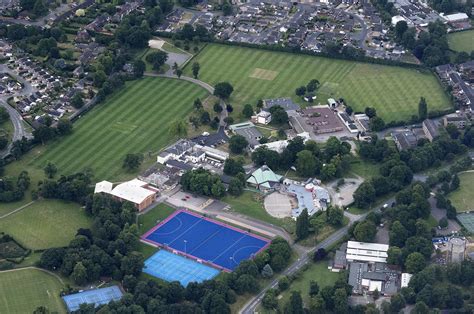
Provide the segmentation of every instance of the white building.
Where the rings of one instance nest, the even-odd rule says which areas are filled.
[[[408,22],[406,23],[410,23],[402,16],[398,15],[392,17],[391,22],[392,26],[396,26],[397,23],[403,21]]]
[[[467,14],[465,13],[457,13],[446,15],[445,16],[442,12],[441,15],[440,13],[441,17],[446,20],[446,22],[450,23],[461,22],[469,20],[469,18]]]
[[[255,123],[262,124],[267,124],[271,122],[271,113],[267,111],[263,111],[262,109],[255,117]]]
[[[401,288],[408,287],[408,285],[413,275],[409,273],[402,273],[401,276]]]
[[[387,260],[389,245],[384,244],[372,243],[368,243],[352,241],[348,241],[347,245],[346,258],[347,262],[356,262],[354,261],[362,262],[377,263],[375,262],[386,263]]]
[[[151,205],[156,198],[157,190],[152,188],[148,186],[148,183],[137,179],[136,179],[119,184],[114,188],[112,188],[113,184],[107,181],[102,181],[96,184],[94,193],[103,193],[111,195],[117,199],[121,201],[128,201],[134,204],[136,208],[140,211]]]

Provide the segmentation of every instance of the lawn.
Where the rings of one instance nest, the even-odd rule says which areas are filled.
[[[186,118],[193,108],[193,101],[198,97],[202,98],[208,95],[206,91],[192,84],[180,80],[157,78],[144,78],[130,83],[120,91],[115,94],[103,104],[98,106],[75,123],[73,134],[59,139],[55,142],[44,147],[31,161],[29,165],[41,169],[50,161],[57,165],[60,174],[70,174],[84,169],[88,167],[92,169],[97,180],[116,179],[126,175],[122,167],[122,161],[127,153],[143,153],[148,158],[155,158],[154,154],[172,141],[174,137],[169,131],[171,124],[176,120]]]
[[[38,306],[46,306],[51,313],[67,313],[59,294],[63,286],[59,280],[53,276],[37,269],[23,269],[13,271],[0,273],[0,313],[32,313]]]
[[[354,158],[354,159],[351,163],[350,171],[356,175],[361,177],[365,179],[368,179],[376,176],[379,175],[379,169],[380,165],[378,165],[375,163],[359,158]]]
[[[300,291],[305,304],[308,305],[309,301],[309,291],[310,281],[315,281],[318,283],[320,290],[324,287],[334,285],[334,284],[341,274],[333,272],[327,269],[328,263],[327,261],[322,261],[317,263],[311,263],[308,269],[303,272],[298,279],[294,280],[291,284],[289,288],[281,294],[281,298],[279,300],[280,308],[283,308],[285,303],[289,300],[292,291]],[[270,313],[270,312],[260,307],[261,313]]]
[[[140,234],[143,234],[159,223],[161,221],[166,218],[173,213],[175,209],[162,203],[156,206],[145,214],[138,216],[138,221]]]
[[[317,102],[325,103],[328,97],[337,98],[341,97],[357,111],[362,111],[367,107],[376,107],[378,114],[387,121],[394,120],[407,119],[417,112],[418,103],[421,96],[425,97],[430,110],[448,108],[450,101],[434,75],[429,72],[423,73],[417,70],[391,66],[387,66],[333,59],[239,47],[233,47],[215,44],[211,44],[205,47],[192,61],[199,62],[201,69],[199,75],[200,79],[211,84],[223,81],[229,81],[234,87],[234,93],[230,99],[231,103],[241,108],[246,103],[256,104],[258,99],[282,97],[293,97],[294,101],[299,101],[294,92],[298,86],[305,85],[312,79],[317,79],[321,82]],[[185,71],[186,75],[191,75],[191,66],[186,66]]]
[[[229,196],[224,197],[222,201],[229,204],[232,210],[249,217],[272,224],[278,226],[282,227],[291,233],[294,231],[294,227],[295,225],[294,221],[289,218],[283,219],[276,218],[268,214],[265,209],[263,203],[263,196],[257,193],[246,191],[243,194],[237,197]]]
[[[0,220],[0,230],[14,237],[14,239],[24,246],[34,250],[65,246],[73,239],[76,233],[79,228],[90,228],[92,223],[91,219],[85,215],[84,211],[78,204],[51,200],[40,200],[25,208],[7,217]]]
[[[457,212],[461,212],[470,211],[474,210],[472,191],[474,191],[474,172],[465,172],[459,174],[460,184],[460,188],[450,193],[448,197],[456,208]]]
[[[448,41],[450,48],[451,49],[455,51],[461,52],[462,51],[469,53],[474,50],[474,30],[466,30],[468,31],[457,32],[449,34],[448,35]]]

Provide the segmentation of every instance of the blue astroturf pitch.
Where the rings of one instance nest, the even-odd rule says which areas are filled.
[[[80,305],[84,303],[89,304],[94,304],[96,307],[103,304],[107,304],[112,301],[116,301],[120,300],[123,294],[118,286],[111,286],[111,287],[89,290],[65,296],[63,298],[69,312],[77,311],[79,309]]]
[[[146,233],[143,237],[145,241],[165,248],[172,251],[176,251],[183,255],[211,265],[218,268],[228,271],[233,270],[243,260],[251,258],[266,247],[269,243],[269,240],[249,233],[244,231],[204,217],[185,211],[177,211],[161,223]]]
[[[145,266],[143,271],[148,274],[166,281],[178,281],[185,287],[191,282],[197,282],[199,283],[213,278],[219,274],[219,270],[164,250],[160,250],[145,261]]]

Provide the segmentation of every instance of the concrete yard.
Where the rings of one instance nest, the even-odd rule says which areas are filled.
[[[265,197],[264,204],[265,209],[270,215],[274,217],[279,218],[291,217],[291,212],[293,207],[291,202],[295,202],[290,196],[276,192],[275,192]]]

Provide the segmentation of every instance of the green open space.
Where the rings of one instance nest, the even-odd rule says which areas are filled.
[[[460,52],[465,51],[463,52],[471,53],[471,51],[474,51],[474,30],[466,30],[468,31],[464,31],[452,33],[448,34],[448,41],[450,49],[454,50],[455,51]]]
[[[161,203],[156,206],[144,214],[138,215],[138,222],[140,234],[143,234],[155,226],[164,219],[173,213],[175,209],[165,204]]]
[[[40,200],[9,216],[0,220],[0,230],[10,235],[24,247],[35,250],[66,246],[74,237],[79,228],[90,228],[92,223],[91,218],[88,217],[80,206],[74,203],[51,200]]]
[[[392,66],[388,66],[302,55],[239,47],[234,47],[223,45],[209,44],[191,62],[199,62],[201,67],[199,78],[204,81],[213,84],[224,81],[230,82],[234,87],[234,92],[230,100],[232,104],[241,108],[246,103],[256,104],[258,99],[282,97],[291,97],[296,101],[300,101],[295,95],[295,89],[301,85],[305,85],[312,79],[319,79],[321,86],[316,102],[326,103],[328,97],[342,98],[357,111],[362,111],[367,107],[375,107],[379,115],[386,121],[406,119],[417,113],[418,102],[421,96],[426,98],[429,110],[449,108],[451,104],[446,94],[436,78],[431,72]],[[187,65],[185,69],[186,75],[191,75],[191,66]]]
[[[365,179],[368,179],[376,176],[379,175],[379,170],[380,166],[375,163],[361,159],[362,158],[354,158],[354,159],[351,163],[350,172]]]
[[[314,281],[318,283],[320,289],[327,286],[332,286],[342,274],[342,273],[331,272],[328,268],[328,261],[322,261],[317,263],[311,263],[307,269],[303,271],[297,279],[293,281],[288,289],[281,293],[281,295],[279,298],[279,302],[280,308],[283,308],[285,303],[287,303],[291,295],[291,291],[297,291],[301,292],[302,297],[305,304],[309,304],[309,300],[310,298],[309,293],[310,281]],[[264,313],[271,313],[271,311],[266,310],[260,306],[259,312]]]
[[[472,194],[474,190],[474,172],[466,172],[458,174],[460,181],[460,187],[456,190],[448,194],[448,197],[457,210],[457,212],[461,212],[470,211],[474,209],[473,198]]]
[[[206,97],[207,93],[204,89],[180,80],[148,77],[128,83],[123,89],[115,94],[103,104],[99,105],[75,123],[73,134],[59,139],[55,142],[33,151],[27,166],[42,170],[49,161],[55,164],[61,174],[69,174],[91,168],[97,180],[115,179],[126,174],[122,166],[122,161],[127,153],[142,153],[151,158],[155,158],[153,154],[171,142],[174,137],[169,130],[172,123],[176,120],[186,119],[187,115],[193,110],[193,99]]]
[[[264,207],[263,202],[263,195],[254,192],[246,191],[243,194],[237,197],[231,196],[227,196],[222,199],[222,201],[230,205],[232,210],[239,213],[255,219],[269,223],[278,226],[282,227],[290,233],[294,232],[295,225],[294,221],[290,218],[281,219],[273,217],[267,213]]]
[[[60,292],[64,286],[57,278],[52,275],[37,269],[22,269],[12,271],[0,272],[0,313],[32,313],[38,306],[46,306],[51,313],[66,313],[65,307],[60,297]]]

